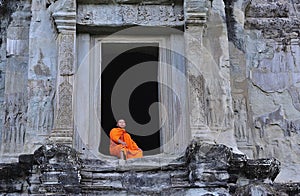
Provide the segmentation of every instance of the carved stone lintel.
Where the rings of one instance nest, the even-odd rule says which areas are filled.
[[[90,26],[102,26],[111,25],[115,26],[130,25],[155,26],[181,26],[184,24],[183,9],[182,5],[127,5],[127,4],[115,6],[116,5],[79,5],[78,8],[77,24],[81,25]]]

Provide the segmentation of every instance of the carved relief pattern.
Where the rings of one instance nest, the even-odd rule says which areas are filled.
[[[1,152],[4,153],[17,153],[22,151],[23,149],[25,138],[27,122],[27,104],[25,101],[24,95],[21,93],[15,93],[17,94],[12,94],[5,99],[6,103],[4,107],[4,118],[3,116],[4,124],[3,131],[1,141]]]
[[[267,127],[276,125],[280,127],[284,132],[284,136],[291,136],[292,133],[296,133],[300,134],[300,120],[289,120],[284,117],[284,112],[281,106],[278,109],[272,112],[265,114],[259,116],[255,118],[255,128],[259,129],[260,133],[260,138],[264,138],[265,136],[266,129]]]
[[[30,83],[29,97],[30,97],[28,117],[28,124],[31,129],[31,130],[36,131],[49,133],[51,131],[53,124],[53,101],[55,93],[52,82],[49,79],[45,81],[42,80],[36,81]]]
[[[61,34],[62,37],[61,38],[59,50],[59,65],[60,75],[64,76],[67,75],[71,75],[73,74],[74,64],[74,35],[72,34]]]
[[[59,105],[58,112],[56,120],[56,128],[72,128],[72,122],[73,124],[72,115],[72,85],[66,80],[60,84],[59,87],[59,93],[58,97]]]
[[[166,25],[170,26],[179,25],[183,25],[184,21],[183,12],[182,6],[172,5],[147,5],[142,4],[138,5],[123,5],[117,6],[105,5],[93,6],[83,5],[79,5],[77,23],[81,24],[104,25],[111,25],[115,24],[119,25],[126,24],[155,25]]]
[[[239,141],[247,141],[248,138],[247,133],[247,116],[246,101],[245,97],[242,96],[236,97],[233,99],[234,120],[234,124],[235,136],[238,142]]]
[[[233,113],[231,105],[231,100],[229,94],[230,93],[227,88],[227,86],[224,81],[214,80],[212,84],[207,87],[206,92],[207,93],[206,100],[206,108],[207,123],[210,127],[215,128],[228,128],[232,126]]]
[[[62,82],[58,82],[56,87],[56,91],[58,94],[56,99],[56,103],[55,124],[52,131],[50,135],[50,139],[57,140],[57,137],[65,137],[69,133],[64,133],[58,136],[56,134],[57,129],[67,129],[72,132],[73,128],[72,94],[73,83],[68,80],[74,75],[75,69],[75,59],[76,26],[76,0],[68,0],[60,2],[55,10],[52,15],[54,19],[57,29],[59,33],[58,54],[58,72],[59,74],[57,80]],[[43,118],[44,125],[48,123],[46,122],[52,121],[53,116],[48,116],[46,112]],[[45,102],[47,103],[51,96],[47,96]]]
[[[190,88],[190,92],[191,112],[191,119],[190,119],[192,127],[196,127],[195,128],[205,124],[206,119],[205,117],[204,110],[205,106],[204,97],[204,81],[203,76],[198,76],[190,75],[189,78]]]
[[[300,58],[298,54],[300,54],[300,47],[296,46],[290,47],[292,46],[288,44],[278,43],[272,43],[272,51],[270,52],[267,46],[257,46],[257,57],[254,57],[258,63],[256,67],[252,68],[253,82],[263,90],[267,92],[282,91],[288,88],[298,82],[300,82],[299,72],[300,68],[299,66]]]

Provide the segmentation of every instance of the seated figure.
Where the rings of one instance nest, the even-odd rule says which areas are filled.
[[[143,152],[132,139],[130,135],[125,131],[126,124],[125,120],[121,119],[117,121],[117,128],[113,128],[110,132],[110,154],[124,160],[132,158],[139,158],[143,157]]]

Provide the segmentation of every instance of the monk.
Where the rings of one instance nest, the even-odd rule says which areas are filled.
[[[125,120],[121,119],[117,121],[117,127],[119,128],[113,128],[110,132],[110,154],[124,160],[132,158],[139,158],[143,157],[143,152],[132,139],[130,135],[125,131],[126,124]]]

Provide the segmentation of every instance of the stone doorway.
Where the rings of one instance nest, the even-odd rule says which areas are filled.
[[[139,137],[134,138],[147,155],[170,156],[180,154],[185,150],[187,145],[190,140],[190,134],[188,112],[188,107],[186,67],[184,56],[184,38],[182,33],[165,32],[163,35],[159,29],[154,29],[152,34],[141,34],[145,32],[145,29],[133,29],[125,30],[116,35],[108,36],[92,36],[88,34],[77,34],[77,52],[78,56],[77,60],[78,68],[76,73],[74,93],[74,114],[75,140],[74,145],[76,149],[83,153],[88,157],[107,157],[108,151],[109,138],[106,132],[115,126],[115,119],[124,118],[132,135],[141,136],[143,142],[139,142]],[[114,118],[103,116],[105,109],[103,106],[102,95],[104,93],[101,88],[107,82],[103,81],[102,74],[113,60],[123,63],[132,59],[136,59],[137,55],[149,60],[132,63],[140,66],[129,66],[122,71],[117,69],[119,76],[114,76],[116,81],[113,87],[113,91],[105,94],[117,95],[111,97],[125,97],[120,104],[112,104],[112,110],[116,116]],[[130,105],[136,106],[137,101],[134,101],[135,94],[138,100],[139,95],[143,93],[143,89],[149,89],[152,84],[157,90],[151,90],[152,93],[157,92],[158,99],[156,96],[144,105],[141,113],[149,116],[144,116],[139,113],[133,114],[135,120],[132,120],[132,114],[130,114]],[[146,123],[150,116],[157,117],[159,122],[154,126],[161,126],[153,131],[145,128],[143,123]],[[132,83],[136,82],[134,85],[130,84],[132,92],[115,86],[117,84],[128,83],[128,73],[132,74],[129,78],[133,78]],[[126,51],[130,51],[137,52],[137,47],[139,52],[126,60]],[[144,74],[135,74],[135,68],[140,68]],[[154,61],[156,68],[152,71],[148,69]],[[125,53],[125,60],[120,60],[119,54]],[[140,115],[146,122],[137,119]],[[120,67],[120,63],[115,63],[118,65],[112,67]],[[107,125],[102,125],[103,122],[107,122]],[[126,113],[117,114],[121,111]],[[151,72],[155,72],[155,74],[148,74]],[[149,122],[156,122],[153,119]],[[113,47],[114,43],[118,47]],[[159,102],[154,102],[157,98]],[[143,138],[149,136],[147,140]],[[126,109],[122,109],[123,105]],[[142,132],[146,129],[146,133]]]
[[[101,131],[100,152],[104,154],[109,154],[109,132],[115,125],[117,119],[122,118],[126,120],[127,124],[127,130],[135,141],[143,150],[145,155],[160,154],[160,134],[159,111],[158,105],[153,103],[159,102],[158,77],[159,47],[159,43],[108,43],[101,44]],[[133,125],[140,124],[139,128]],[[149,109],[151,110],[149,114]]]

